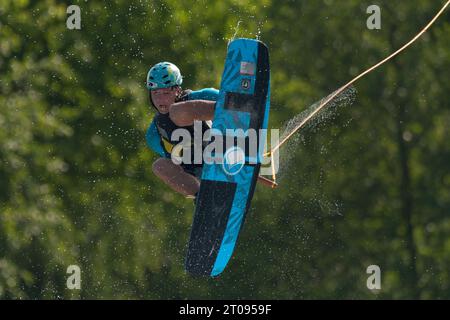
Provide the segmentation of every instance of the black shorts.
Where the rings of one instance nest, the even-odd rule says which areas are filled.
[[[186,164],[182,163],[180,166],[182,167],[185,172],[194,176],[198,178],[199,179],[201,179],[202,173],[203,164]]]

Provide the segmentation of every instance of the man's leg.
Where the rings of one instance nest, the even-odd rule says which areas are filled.
[[[193,125],[194,120],[206,121],[214,119],[215,101],[201,100],[190,100],[192,101],[187,101],[175,103],[170,106],[169,114],[170,118],[176,125],[181,126],[186,126]]]
[[[174,190],[186,196],[194,196],[199,190],[200,186],[200,182],[197,178],[190,174],[186,173],[180,165],[174,164],[170,159],[162,158],[158,158],[153,164],[152,169],[155,175],[159,177],[163,181]]]

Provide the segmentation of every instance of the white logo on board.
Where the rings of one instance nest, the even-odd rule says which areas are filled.
[[[222,166],[225,172],[229,175],[235,175],[240,172],[240,171],[243,167],[245,164],[245,155],[244,151],[240,148],[235,146],[227,150],[224,156],[224,160]]]

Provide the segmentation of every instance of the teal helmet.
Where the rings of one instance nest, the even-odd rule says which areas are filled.
[[[153,66],[149,71],[147,75],[147,79],[146,84],[148,90],[152,90],[164,88],[168,88],[174,86],[180,86],[182,82],[182,77],[179,68],[175,65],[169,62],[160,62]]]

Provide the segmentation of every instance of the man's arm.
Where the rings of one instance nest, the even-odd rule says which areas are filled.
[[[148,129],[146,133],[146,140],[148,147],[161,156],[167,158],[167,154],[166,153],[161,145],[161,139],[158,132],[155,124],[153,120],[152,122]]]
[[[195,119],[196,120],[205,121],[212,120],[214,116],[215,105],[216,103],[215,101],[201,100],[191,100],[177,103],[171,105],[169,111],[169,117],[176,125],[181,126],[186,126],[193,125]]]

